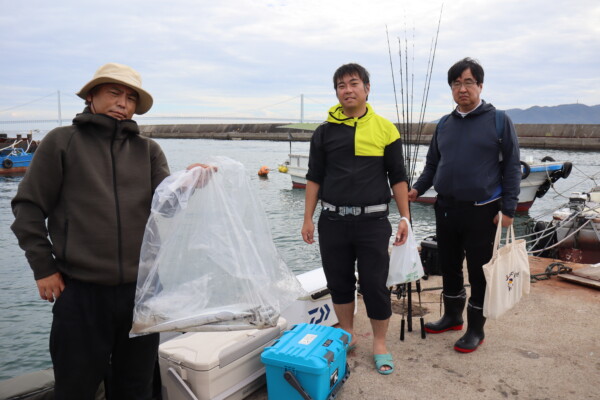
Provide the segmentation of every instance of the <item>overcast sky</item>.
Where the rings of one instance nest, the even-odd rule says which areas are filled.
[[[174,0],[112,1],[30,0],[24,1],[0,0],[0,120],[57,118],[57,90],[61,93],[62,117],[68,120],[83,108],[83,101],[74,95],[92,76],[98,67],[108,61],[131,65],[142,74],[144,87],[155,97],[154,107],[147,116],[235,116],[300,118],[300,93],[305,97],[305,120],[323,120],[328,108],[336,103],[331,77],[337,67],[347,62],[359,62],[371,72],[371,103],[377,112],[396,122],[395,104],[386,33],[388,27],[398,93],[400,97],[398,39],[407,37],[409,54],[408,67],[402,71],[414,77],[413,108],[417,120],[423,96],[427,67],[442,5],[441,1],[329,0]],[[433,120],[450,111],[453,104],[446,78],[448,67],[466,55],[482,62],[486,74],[482,97],[499,108],[523,108],[575,103],[600,105],[600,2],[596,0],[489,0],[455,0],[444,4],[428,99],[426,120]]]

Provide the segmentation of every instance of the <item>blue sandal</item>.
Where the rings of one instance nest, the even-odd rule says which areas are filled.
[[[391,353],[384,354],[374,354],[374,360],[376,367],[377,372],[384,375],[390,375],[394,370],[394,366],[393,359]],[[382,370],[380,369],[385,366],[390,367],[390,370]]]

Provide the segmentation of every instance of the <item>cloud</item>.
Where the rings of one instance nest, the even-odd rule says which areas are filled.
[[[203,0],[143,1],[88,3],[70,0],[51,2],[33,0],[23,3],[2,1],[0,17],[0,53],[5,57],[0,69],[4,83],[0,83],[0,121],[9,118],[4,110],[60,90],[64,115],[72,116],[81,110],[83,103],[73,95],[104,62],[114,61],[128,64],[142,72],[144,85],[155,97],[155,105],[149,115],[219,114],[299,116],[299,101],[284,101],[305,94],[305,117],[312,119],[322,119],[330,105],[336,102],[330,76],[338,66],[347,62],[360,62],[371,71],[372,91],[370,99],[375,109],[390,119],[395,119],[394,93],[385,29],[389,30],[397,93],[400,91],[398,45],[408,45],[408,69],[415,104],[420,104],[432,41],[436,33],[442,1],[412,3],[384,0],[371,4],[356,0],[338,1],[233,0],[221,2]],[[428,100],[428,119],[436,119],[453,107],[445,76],[450,65],[466,55],[480,60],[487,73],[483,97],[498,106],[512,108],[580,102],[591,105],[600,103],[600,87],[596,72],[600,69],[600,5],[594,0],[555,1],[551,6],[545,1],[458,0],[444,5]],[[36,103],[17,109],[16,115],[33,119],[56,113],[56,104]]]

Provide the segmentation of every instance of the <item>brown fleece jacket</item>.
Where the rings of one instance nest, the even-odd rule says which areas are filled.
[[[69,277],[83,281],[109,285],[136,282],[140,250],[154,190],[169,173],[167,161],[159,145],[152,140],[140,136],[137,124],[131,120],[119,121],[103,114],[91,114],[87,108],[75,117],[71,126],[57,128],[48,133],[41,142],[12,202],[15,220],[11,227],[25,253],[37,281],[58,271]]]

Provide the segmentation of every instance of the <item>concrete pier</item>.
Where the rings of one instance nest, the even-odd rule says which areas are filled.
[[[272,123],[270,124],[192,124],[170,125],[144,125],[139,127],[143,136],[155,138],[217,139],[222,140],[261,140],[284,141],[309,141],[313,131],[284,128],[285,123]],[[588,124],[515,124],[521,147],[569,150],[585,150],[596,151],[600,150],[600,125]],[[435,123],[426,123],[423,128],[422,134],[419,139],[411,138],[410,143],[429,144],[436,127]],[[413,124],[411,128],[412,133],[417,131],[417,125]],[[405,127],[399,126],[401,132],[406,131]]]
[[[462,331],[451,331],[440,334],[428,334],[425,339],[421,339],[419,317],[422,311],[426,322],[436,321],[440,316],[441,276],[431,276],[423,282],[422,308],[416,295],[412,296],[413,332],[405,331],[405,341],[399,340],[403,310],[408,310],[407,303],[392,297],[392,308],[394,312],[391,318],[387,339],[388,349],[394,357],[395,369],[393,374],[386,376],[376,373],[372,355],[372,333],[361,296],[358,301],[358,310],[354,322],[355,334],[358,340],[357,348],[347,355],[351,373],[335,400],[459,399],[464,400],[546,399],[551,400],[578,399],[599,399],[598,376],[600,369],[600,291],[564,281],[556,276],[531,284],[531,293],[498,320],[488,320],[485,326],[485,342],[472,354],[457,353],[452,346],[466,332],[467,318],[464,314],[465,326]],[[575,270],[589,266],[530,256],[531,275],[543,273],[550,264],[559,261]],[[268,400],[267,387],[262,387],[246,400]]]

